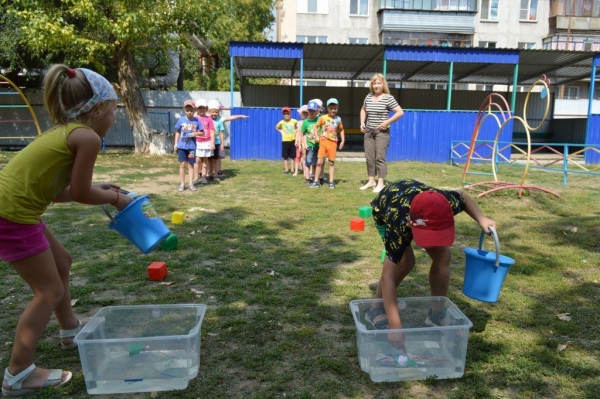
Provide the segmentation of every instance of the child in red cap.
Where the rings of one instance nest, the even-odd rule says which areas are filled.
[[[298,172],[295,169],[295,165],[294,161],[296,157],[296,140],[297,120],[291,118],[291,111],[289,107],[284,107],[282,110],[283,117],[284,119],[278,122],[275,128],[282,135],[282,155],[284,162],[284,173],[286,174],[290,173],[290,169],[288,167],[288,158],[289,160],[292,173]]]
[[[463,192],[438,189],[414,180],[402,180],[384,187],[371,204],[377,228],[384,242],[387,255],[384,261],[382,272],[376,292],[376,298],[383,298],[384,305],[367,309],[366,319],[377,329],[400,329],[402,325],[397,304],[397,287],[415,266],[415,256],[410,244],[412,240],[426,251],[432,261],[429,274],[431,296],[447,296],[450,277],[450,267],[451,247],[455,238],[454,215],[464,211],[476,221],[486,233],[490,233],[489,226],[496,228],[496,222],[484,216],[472,198]],[[442,302],[434,302],[426,320],[427,324],[443,325],[445,313]],[[389,333],[388,340],[393,346],[406,352],[403,333]]]

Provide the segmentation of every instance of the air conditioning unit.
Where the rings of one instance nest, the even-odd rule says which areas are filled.
[[[593,51],[593,42],[586,41],[585,43],[584,41],[584,51]]]

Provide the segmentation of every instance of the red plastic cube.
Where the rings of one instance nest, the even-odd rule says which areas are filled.
[[[147,268],[148,276],[151,280],[158,281],[162,280],[168,275],[167,264],[164,262],[152,262]]]
[[[364,231],[365,225],[365,220],[362,218],[355,218],[350,221],[350,229],[353,231]]]

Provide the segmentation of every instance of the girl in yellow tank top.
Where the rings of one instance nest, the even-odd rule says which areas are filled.
[[[55,127],[42,134],[15,156],[0,172],[0,258],[9,263],[33,290],[34,296],[19,319],[9,364],[4,373],[2,391],[4,396],[21,396],[49,386],[60,386],[70,381],[73,373],[57,369],[38,369],[33,362],[36,347],[53,312],[60,326],[60,342],[63,349],[76,348],[73,338],[82,327],[82,323],[75,315],[71,306],[69,283],[71,256],[40,219],[50,203],[72,201],[91,205],[110,204],[121,210],[131,201],[130,197],[118,194],[118,186],[110,183],[92,184],[93,170],[96,158],[101,148],[101,140],[114,122],[117,96],[115,91],[104,77],[88,69],[72,69],[60,64],[51,67],[44,78],[44,103]]]

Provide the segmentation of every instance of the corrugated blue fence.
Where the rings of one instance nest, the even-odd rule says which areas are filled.
[[[589,132],[587,138],[586,144],[593,144],[597,145],[600,144],[600,115],[591,115],[589,119]],[[585,163],[588,164],[600,163],[600,154],[594,151],[585,151]]]
[[[452,141],[470,141],[475,121],[477,116],[477,112],[446,111],[417,111],[405,110],[405,114],[401,120],[392,125],[391,132],[391,140],[386,159],[390,161],[403,161],[407,160],[444,163],[450,160],[450,146]],[[282,119],[281,110],[277,108],[241,108],[233,108],[231,113],[248,115],[250,117],[241,123],[237,122],[231,125],[230,156],[232,160],[243,160],[256,159],[277,160],[281,159],[281,135],[275,129],[275,125]],[[499,127],[489,118],[482,126],[478,138],[480,140],[493,140]],[[503,130],[500,141],[512,141],[512,126],[508,126]]]

